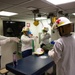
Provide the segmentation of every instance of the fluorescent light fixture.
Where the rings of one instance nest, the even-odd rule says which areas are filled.
[[[55,5],[64,4],[64,3],[75,2],[75,0],[60,0],[62,1],[58,0],[45,0]]]
[[[41,20],[48,19],[46,17],[37,17],[36,20]]]
[[[75,15],[75,13],[71,13],[74,15]]]
[[[3,16],[13,16],[19,14],[17,13],[10,12],[4,11],[0,11],[0,15]]]
[[[37,8],[33,7],[29,7],[26,9],[31,10],[35,10]]]

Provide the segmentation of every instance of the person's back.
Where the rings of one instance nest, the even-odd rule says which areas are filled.
[[[59,34],[61,37],[56,41],[55,42],[53,49],[48,52],[48,55],[53,58],[56,65],[56,74],[59,75],[75,75],[75,67],[74,62],[75,64],[75,57],[74,59],[75,55],[75,35],[72,35],[71,31],[72,33],[73,31],[73,26],[74,28],[73,24],[74,25],[70,20],[65,17],[61,17],[57,19],[53,26],[53,29],[57,29],[59,33]]]
[[[56,41],[55,46],[57,47],[54,48],[58,47],[56,48],[59,48],[58,53],[56,49],[55,50],[57,53],[58,54],[60,55],[56,56],[57,57],[56,60],[56,65],[57,69],[56,69],[58,74],[56,75],[75,75],[75,64],[74,66],[75,62],[75,39],[72,35],[67,37],[62,37]],[[57,44],[58,45],[56,45],[56,44]],[[59,60],[59,61],[58,62],[58,60]]]
[[[49,44],[50,34],[48,33],[44,34],[42,34],[41,42],[45,44]]]
[[[21,36],[22,48],[21,47],[22,51],[29,49],[32,49],[32,39],[25,35],[23,35]]]
[[[48,32],[48,28],[47,27],[43,27],[45,28],[41,31],[43,32],[41,36],[41,42],[40,47],[42,48],[44,45],[49,44],[49,40],[51,37],[49,33]]]
[[[21,46],[22,56],[23,58],[28,56],[31,55],[32,55],[32,48],[33,50],[32,46],[32,42],[35,38],[36,37],[32,37],[32,35],[28,27],[23,27],[22,32],[24,33],[21,35],[21,39],[22,47]]]

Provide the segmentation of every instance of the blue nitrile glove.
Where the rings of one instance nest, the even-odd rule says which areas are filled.
[[[28,31],[28,34],[32,34],[31,31]]]
[[[54,45],[56,43],[53,41],[49,42]]]

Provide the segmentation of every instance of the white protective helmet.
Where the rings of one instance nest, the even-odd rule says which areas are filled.
[[[44,27],[43,30],[44,31],[48,32],[46,31],[48,31],[48,27]]]
[[[52,27],[52,29],[55,29],[61,26],[67,25],[68,24],[72,24],[72,23],[68,18],[64,17],[59,17],[61,18],[58,18],[55,22]]]
[[[35,54],[40,55],[44,53],[44,50],[42,48],[38,48],[34,53]]]
[[[29,31],[29,28],[27,27],[23,27],[22,32],[27,31]]]

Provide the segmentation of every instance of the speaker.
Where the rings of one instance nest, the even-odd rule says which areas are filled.
[[[22,28],[25,26],[25,22],[15,21],[3,21],[3,35],[9,37],[20,37],[21,35]]]

